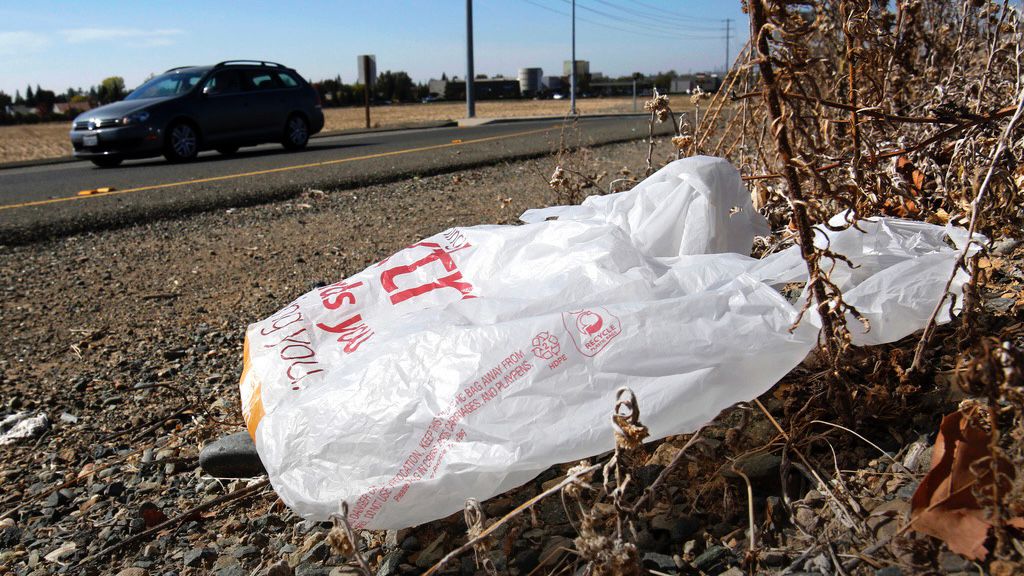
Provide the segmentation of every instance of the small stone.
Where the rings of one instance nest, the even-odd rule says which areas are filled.
[[[326,541],[321,541],[308,550],[306,553],[302,555],[300,562],[303,563],[320,563],[327,559],[330,555],[330,548]]]
[[[945,551],[940,554],[938,560],[940,571],[944,573],[948,573],[964,571],[969,571],[972,565],[970,561],[959,555],[951,552]]]
[[[992,252],[999,255],[1004,255],[1009,254],[1015,250],[1022,242],[1022,240],[1008,237],[1004,237],[992,243]]]
[[[116,481],[107,485],[104,491],[105,495],[112,498],[116,498],[120,496],[124,493],[125,489],[124,483],[120,481]]]
[[[241,564],[237,559],[230,556],[220,556],[215,562],[212,571],[217,576],[247,576],[248,572],[244,570]]]
[[[21,541],[22,535],[22,531],[16,525],[10,525],[0,529],[0,549],[11,549]]]
[[[534,548],[528,548],[517,553],[514,557],[512,563],[515,567],[519,569],[520,574],[530,574],[539,564],[540,556],[540,552]]]
[[[642,563],[645,568],[657,570],[661,572],[674,572],[678,571],[678,567],[675,562],[672,556],[650,552],[642,554]]]
[[[54,508],[58,508],[64,506],[74,498],[74,493],[66,489],[55,491],[48,496],[45,501],[45,506]]]
[[[216,557],[216,552],[209,548],[196,548],[186,551],[183,557],[183,563],[185,567],[200,567],[207,563],[211,560]]]
[[[256,450],[252,439],[247,432],[240,432],[223,437],[204,447],[200,454],[199,463],[205,473],[218,478],[248,478],[264,474],[265,470]]]
[[[879,569],[875,571],[875,576],[903,576],[902,570],[897,566],[888,566]]]
[[[727,478],[743,480],[741,475],[732,469],[734,468],[746,475],[755,487],[767,480],[779,480],[779,468],[782,462],[781,456],[774,453],[756,453],[749,456],[742,457],[735,461],[731,467],[727,466],[722,470],[722,475]]]
[[[243,545],[232,549],[230,553],[232,557],[240,559],[248,557],[258,556],[260,552],[257,547],[249,545]]]
[[[60,416],[60,420],[65,423],[74,424],[78,422],[78,417],[67,412],[62,412]]]
[[[385,556],[381,561],[378,569],[375,576],[390,576],[397,573],[398,567],[402,562],[403,551],[393,551]]]
[[[293,576],[294,572],[286,560],[281,560],[267,569],[265,576]]]
[[[426,569],[433,565],[442,558],[444,554],[442,546],[446,538],[446,533],[442,532],[425,548],[419,553],[415,561],[416,566],[423,569]]]
[[[794,522],[806,531],[812,533],[815,531],[820,521],[819,513],[816,510],[801,506],[796,508],[794,516]]]
[[[117,573],[117,576],[148,576],[148,572],[146,569],[139,567],[130,567],[124,569]]]
[[[711,546],[693,561],[693,565],[702,572],[711,573],[719,573],[732,556],[731,550],[723,546]]]
[[[412,551],[418,549],[419,545],[418,539],[414,536],[411,535],[402,540],[400,547],[404,550],[408,551]]]

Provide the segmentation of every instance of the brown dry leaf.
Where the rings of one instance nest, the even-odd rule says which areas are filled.
[[[984,559],[989,552],[984,544],[992,523],[974,494],[992,490],[994,482],[991,468],[987,465],[972,467],[975,463],[990,456],[989,448],[990,432],[978,426],[975,418],[965,417],[961,410],[943,417],[934,449],[931,468],[913,495],[911,519],[913,529],[943,540],[952,551],[972,560]],[[1006,461],[999,461],[1000,472],[1012,479],[1013,469]],[[965,403],[960,409],[978,405]],[[982,471],[981,475],[976,474],[975,470]]]

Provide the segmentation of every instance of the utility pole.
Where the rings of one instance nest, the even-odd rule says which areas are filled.
[[[467,56],[466,91],[467,118],[475,118],[474,80],[473,33],[472,0],[466,0],[467,36]]]
[[[571,92],[570,101],[571,105],[570,114],[576,115],[576,97],[577,75],[576,50],[576,41],[575,37],[576,31],[575,23],[576,1],[572,0],[572,44],[571,57],[570,92]]]
[[[725,65],[723,77],[728,74],[730,67],[729,51],[730,33],[730,27],[731,19],[725,19],[726,26],[725,31]]]

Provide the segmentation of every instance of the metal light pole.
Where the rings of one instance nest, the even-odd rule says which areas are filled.
[[[572,43],[571,56],[570,93],[571,91],[570,102],[571,106],[570,111],[571,115],[576,115],[576,90],[577,80],[576,47],[575,34],[576,30],[575,23],[576,1],[572,0]]]
[[[474,80],[473,36],[472,0],[466,0],[467,36],[467,56],[466,91],[467,118],[475,118]]]

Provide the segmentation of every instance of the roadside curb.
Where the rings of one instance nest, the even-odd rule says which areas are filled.
[[[563,116],[533,116],[502,118],[480,118],[452,120],[390,126],[377,128],[340,130],[319,133],[311,137],[310,140],[339,136],[392,132],[410,130],[452,127],[464,127],[503,123],[513,123],[533,121],[545,121],[565,119],[571,119],[569,115]],[[58,157],[9,162],[0,162],[0,171],[12,169],[80,162],[87,161],[71,156]],[[596,118],[642,116],[647,116],[641,113],[607,113],[605,114],[580,115],[581,118]]]

